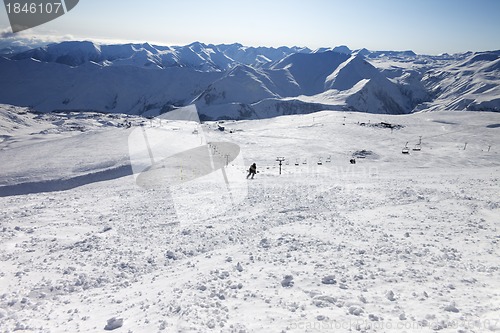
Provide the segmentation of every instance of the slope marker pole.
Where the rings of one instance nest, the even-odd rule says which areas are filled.
[[[283,157],[277,157],[276,161],[280,162],[279,163],[279,173],[281,176],[282,166],[282,162],[286,159]]]

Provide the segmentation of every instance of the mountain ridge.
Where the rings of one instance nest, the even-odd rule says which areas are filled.
[[[364,49],[352,51],[346,46],[313,50],[297,47],[268,48],[264,47],[247,47],[237,43],[216,45],[196,42],[185,46],[158,46],[147,43],[135,44],[102,45],[84,41],[73,41],[54,44],[0,57],[0,103],[31,107],[37,111],[46,112],[57,110],[89,110],[102,112],[155,115],[192,103],[196,104],[203,119],[232,119],[259,118],[291,113],[306,113],[323,110],[344,110],[364,112],[397,114],[428,110],[463,110],[500,111],[500,51],[475,52],[453,55],[432,56],[418,55],[411,51],[371,51]]]

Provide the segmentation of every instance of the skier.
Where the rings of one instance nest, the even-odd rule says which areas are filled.
[[[253,163],[250,167],[248,171],[249,172],[247,176],[247,180],[251,175],[251,179],[253,179],[256,173],[256,163]]]

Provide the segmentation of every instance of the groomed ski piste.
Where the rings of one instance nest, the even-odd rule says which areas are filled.
[[[7,332],[230,332],[478,332],[500,331],[500,189],[500,114],[491,112],[436,111],[397,116],[330,111],[257,120],[202,123],[197,134],[190,122],[169,122],[130,116],[75,112],[67,113],[33,114],[23,108],[1,105],[0,116],[0,331]],[[136,129],[153,129],[202,135],[200,142],[232,142],[241,148],[242,165],[228,163],[241,176],[244,198],[227,202],[227,197],[198,181],[179,172],[177,185],[188,191],[175,191],[168,186],[141,188],[131,168],[129,137]],[[247,168],[254,161],[259,172],[253,180],[245,181]],[[284,157],[281,176],[276,157]],[[187,205],[179,219],[179,202]]]

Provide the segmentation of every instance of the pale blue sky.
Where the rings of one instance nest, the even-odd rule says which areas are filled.
[[[312,48],[346,45],[352,49],[365,48],[373,50],[411,50],[423,54],[433,54],[500,49],[500,0],[295,0],[264,0],[241,1],[217,0],[80,0],[79,4],[66,15],[42,26],[26,31],[25,35],[64,36],[77,40],[88,39],[96,40],[146,42],[168,45],[184,45],[196,41],[213,44],[238,42],[250,46],[305,46]],[[0,31],[9,26],[6,11],[3,7],[0,11]]]

